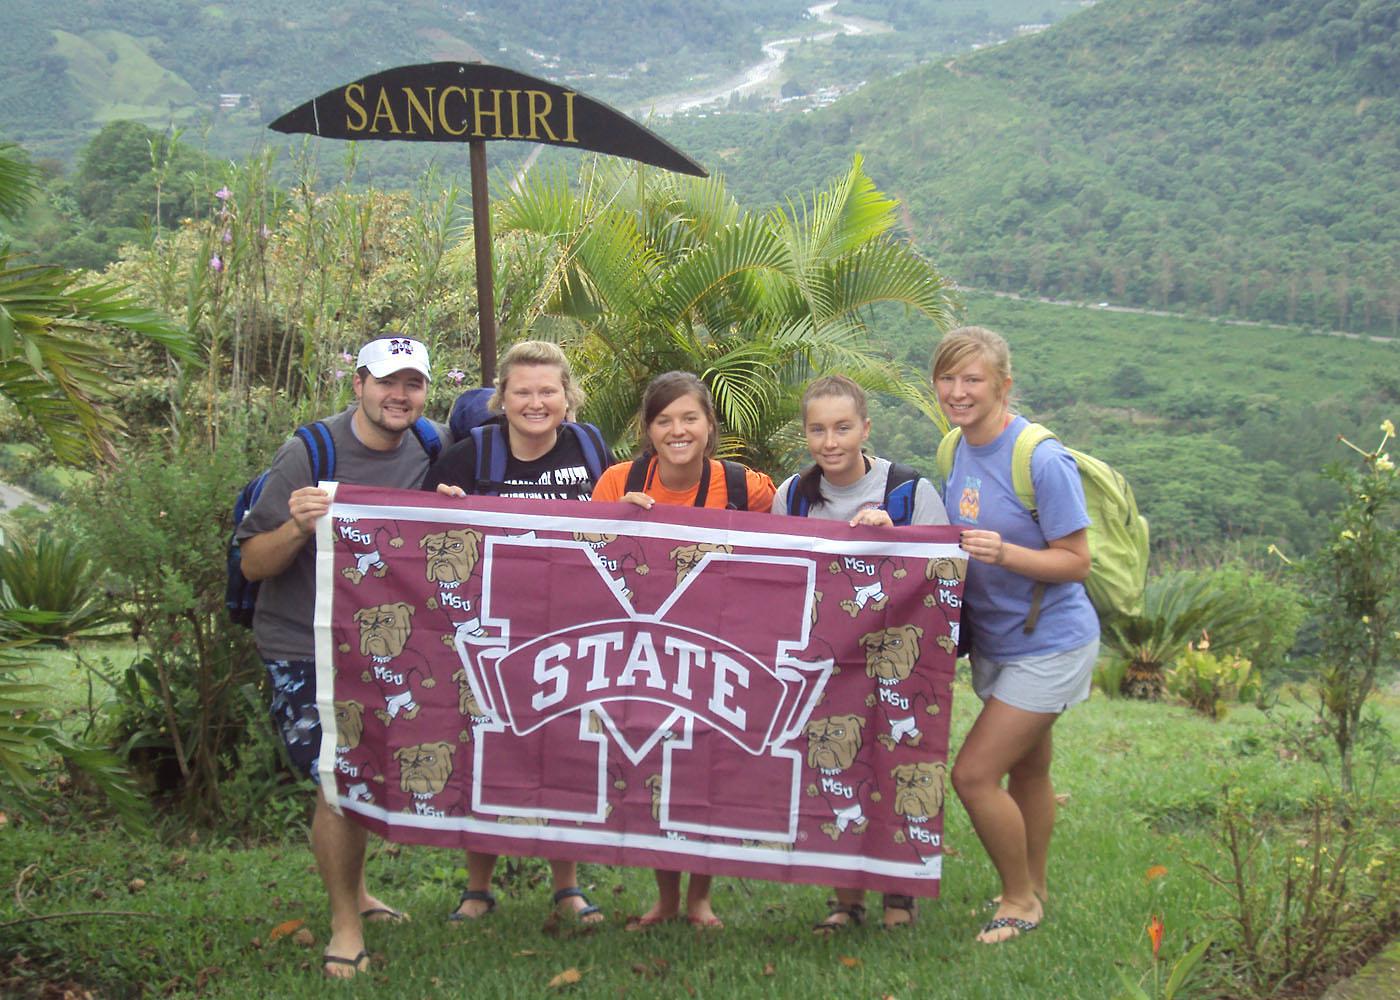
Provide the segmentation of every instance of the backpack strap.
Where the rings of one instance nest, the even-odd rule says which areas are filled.
[[[738,511],[748,511],[748,492],[745,466],[739,463],[723,460],[722,464],[725,477],[727,500],[727,508]]]
[[[809,515],[810,505],[808,499],[799,489],[801,474],[792,477],[789,483],[786,500],[787,513],[794,516],[805,517]]]
[[[906,526],[912,523],[914,504],[914,497],[920,475],[912,466],[891,462],[888,469],[883,502],[883,506],[894,524]]]
[[[1031,459],[1035,448],[1046,440],[1057,437],[1054,433],[1039,423],[1029,423],[1018,435],[1013,448],[1012,461],[1012,483],[1018,498],[1038,524],[1038,512],[1031,470]]]
[[[442,441],[432,422],[425,417],[420,416],[411,427],[413,433],[429,458],[430,463],[435,462],[442,449]]]
[[[593,424],[584,422],[565,422],[562,426],[571,430],[580,448],[591,481],[595,486],[610,463],[611,453],[607,447],[600,430]]]
[[[938,474],[943,483],[946,491],[947,481],[951,473],[956,448],[962,437],[962,429],[955,427],[942,437],[937,449],[935,462]]]
[[[475,446],[476,455],[475,478],[477,495],[499,495],[503,484],[508,449],[501,437],[502,429],[498,423],[488,423],[472,428],[471,436]]]
[[[1018,435],[1013,448],[1012,461],[1012,475],[1013,487],[1020,501],[1038,525],[1039,517],[1031,470],[1031,460],[1035,448],[1046,440],[1057,437],[1051,430],[1037,423],[1029,423]],[[1046,586],[1044,582],[1037,581],[1033,587],[1030,606],[1022,630],[1023,634],[1031,634],[1037,625]]]
[[[333,439],[329,428],[324,421],[317,421],[297,428],[294,435],[301,440],[306,449],[314,482],[334,480],[336,460]]]
[[[649,457],[644,457],[633,460],[629,469],[624,488],[624,492],[641,492],[645,490],[647,478],[651,464],[654,459]]]

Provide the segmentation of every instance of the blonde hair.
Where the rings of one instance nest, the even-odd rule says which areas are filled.
[[[488,408],[495,413],[503,413],[503,394],[511,372],[517,366],[550,365],[558,368],[566,402],[566,419],[574,419],[585,400],[585,394],[573,378],[570,364],[564,352],[556,345],[546,341],[528,340],[515,343],[499,361],[493,393],[488,401]]]
[[[978,326],[964,326],[949,331],[938,344],[932,357],[931,374],[935,381],[943,374],[958,370],[975,360],[984,361],[991,370],[990,374],[1001,384],[1012,377],[1012,370],[1009,346],[1004,337],[994,331]]]

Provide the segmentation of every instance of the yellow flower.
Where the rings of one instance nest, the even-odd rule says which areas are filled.
[[[1396,433],[1394,423],[1389,419],[1387,419],[1382,422],[1380,429],[1388,436],[1394,437]]]
[[[1380,471],[1392,471],[1395,467],[1393,462],[1390,458],[1388,454],[1382,454],[1376,459],[1375,466]]]
[[[1341,531],[1340,536],[1340,540],[1353,540],[1357,537],[1355,533],[1349,529]]]

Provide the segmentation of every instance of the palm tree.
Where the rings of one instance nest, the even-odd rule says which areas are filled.
[[[39,429],[60,461],[76,464],[89,457],[113,458],[111,438],[124,427],[120,418],[110,407],[111,385],[120,366],[120,353],[98,335],[103,327],[114,327],[154,341],[185,360],[192,355],[186,335],[161,317],[128,298],[123,290],[108,283],[83,284],[78,275],[54,266],[26,262],[0,244],[0,394]],[[35,171],[16,145],[0,145],[0,216],[13,219],[21,213],[37,190]]]
[[[626,444],[639,438],[635,420],[642,388],[653,374],[672,369],[695,371],[712,390],[725,432],[720,453],[771,469],[798,443],[793,424],[802,387],[813,375],[841,371],[871,389],[911,402],[941,426],[942,418],[923,375],[882,354],[869,335],[870,311],[880,303],[897,303],[924,314],[940,330],[950,325],[953,307],[948,284],[934,266],[894,234],[897,203],[877,190],[857,158],[847,173],[811,198],[759,215],[742,212],[719,178],[699,179],[603,161],[573,185],[561,174],[529,177],[500,207],[498,230],[510,246],[502,272],[531,277],[507,297],[502,327],[515,335],[543,336],[563,343],[575,359],[590,400],[586,412],[613,442]]]

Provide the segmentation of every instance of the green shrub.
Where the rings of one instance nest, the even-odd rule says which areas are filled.
[[[1259,687],[1258,676],[1249,660],[1236,654],[1224,653],[1218,656],[1208,650],[1204,640],[1199,646],[1191,647],[1176,660],[1176,666],[1165,674],[1166,691],[1185,702],[1194,709],[1209,718],[1219,720],[1228,713],[1227,703],[1248,701],[1254,698]]]
[[[78,503],[79,528],[92,554],[103,562],[142,652],[121,675],[105,674],[117,700],[106,735],[157,790],[170,793],[193,820],[216,821],[224,812],[219,782],[237,762],[237,754],[253,712],[244,688],[257,689],[264,672],[247,630],[230,623],[224,609],[225,557],[232,501],[250,474],[238,443],[227,438],[217,449],[195,447],[134,457],[113,473],[102,489],[85,493]]]

